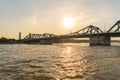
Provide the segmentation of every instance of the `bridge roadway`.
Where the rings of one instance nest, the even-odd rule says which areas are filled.
[[[95,36],[99,36],[97,37],[102,36],[117,37],[120,37],[120,32],[113,32],[111,33],[101,33],[89,34],[84,34],[72,35],[63,35],[55,37],[57,38],[87,38]]]

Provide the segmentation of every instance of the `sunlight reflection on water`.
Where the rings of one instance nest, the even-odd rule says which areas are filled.
[[[0,80],[119,80],[120,78],[120,72],[119,74],[120,68],[120,47],[118,46],[101,46],[91,47],[87,45],[86,46],[74,44],[56,44],[54,45],[0,45]]]
[[[66,54],[70,54],[72,51],[71,52],[71,47],[67,47],[65,51]]]

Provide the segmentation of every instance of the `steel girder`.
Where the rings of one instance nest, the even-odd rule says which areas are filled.
[[[56,36],[56,35],[48,33],[40,34],[33,34],[29,33],[28,35],[24,37],[24,40],[29,40],[33,39],[31,40],[36,39],[49,38],[51,38]]]
[[[116,32],[120,32],[120,20],[118,21],[106,32],[110,33],[113,32],[111,33]]]
[[[96,34],[103,33],[103,31],[99,28],[95,26],[91,25],[89,25],[89,26],[77,31],[70,34],[71,35],[79,35],[82,34],[80,35],[85,34],[87,35],[88,34]]]

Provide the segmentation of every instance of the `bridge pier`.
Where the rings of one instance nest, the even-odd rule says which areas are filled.
[[[110,46],[111,44],[111,37],[109,36],[92,36],[88,39],[90,39],[89,44],[91,46]]]

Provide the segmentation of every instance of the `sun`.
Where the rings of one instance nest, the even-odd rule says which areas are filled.
[[[65,17],[62,21],[63,26],[67,28],[70,28],[74,26],[75,20],[74,18],[70,17]]]

